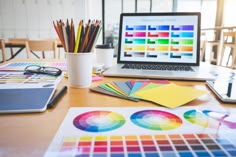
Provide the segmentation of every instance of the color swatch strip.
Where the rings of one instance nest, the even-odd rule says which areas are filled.
[[[190,157],[214,156],[218,157],[227,156],[236,156],[236,137],[232,135],[230,137],[226,136],[213,135],[207,134],[165,134],[147,135],[125,135],[124,136],[118,135],[104,136],[100,135],[96,136],[84,136],[76,137],[72,136],[64,137],[61,146],[58,151],[60,157],[70,156],[73,157],[89,157],[91,156],[96,157],[100,156],[121,157],[140,157],[144,156],[149,157],[165,157],[169,156]]]

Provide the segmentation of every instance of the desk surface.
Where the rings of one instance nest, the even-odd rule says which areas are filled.
[[[90,92],[88,88],[80,89],[75,88],[71,88],[69,87],[66,95],[63,96],[54,108],[48,110],[42,113],[16,114],[10,114],[0,115],[0,156],[27,156],[42,157],[46,151],[49,145],[63,120],[67,112],[70,107],[142,107],[158,107],[160,106],[153,103],[142,101],[138,102],[134,102],[122,99],[112,97],[92,92]],[[210,91],[209,93],[185,105],[191,106],[208,105],[219,105],[226,108],[231,109],[235,109],[236,106],[232,104],[224,104],[219,101],[214,94]],[[205,82],[177,81],[169,81],[176,84],[181,85],[192,86],[203,89],[210,90],[206,87]],[[102,83],[110,81],[119,80],[129,80],[126,78],[112,78],[104,77],[102,81],[94,82],[91,87],[94,87]],[[68,81],[64,78],[60,84],[59,83],[58,89],[65,85],[68,85]]]

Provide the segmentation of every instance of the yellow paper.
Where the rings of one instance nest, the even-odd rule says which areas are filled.
[[[156,88],[152,88],[148,90],[138,92],[135,94],[143,99],[154,102],[163,106],[169,107],[170,108],[174,108],[185,104],[193,100],[202,95],[207,93],[207,91],[203,90],[196,89],[192,87],[180,86],[173,84],[168,84]]]

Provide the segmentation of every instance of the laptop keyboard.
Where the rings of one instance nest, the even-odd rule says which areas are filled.
[[[148,64],[126,64],[122,66],[122,69],[135,69],[150,70],[161,70],[176,71],[195,71],[189,66],[181,66],[177,65],[179,66],[171,65],[156,65],[150,64],[152,65]]]

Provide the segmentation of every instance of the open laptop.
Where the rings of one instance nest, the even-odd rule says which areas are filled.
[[[187,80],[211,80],[214,78],[205,67],[200,66],[199,57],[200,59],[200,28],[201,14],[197,12],[188,12],[186,13],[176,12],[174,13],[122,13],[120,16],[120,25],[119,36],[118,51],[117,64],[107,70],[102,74],[105,76],[125,77],[148,78],[172,79]]]

